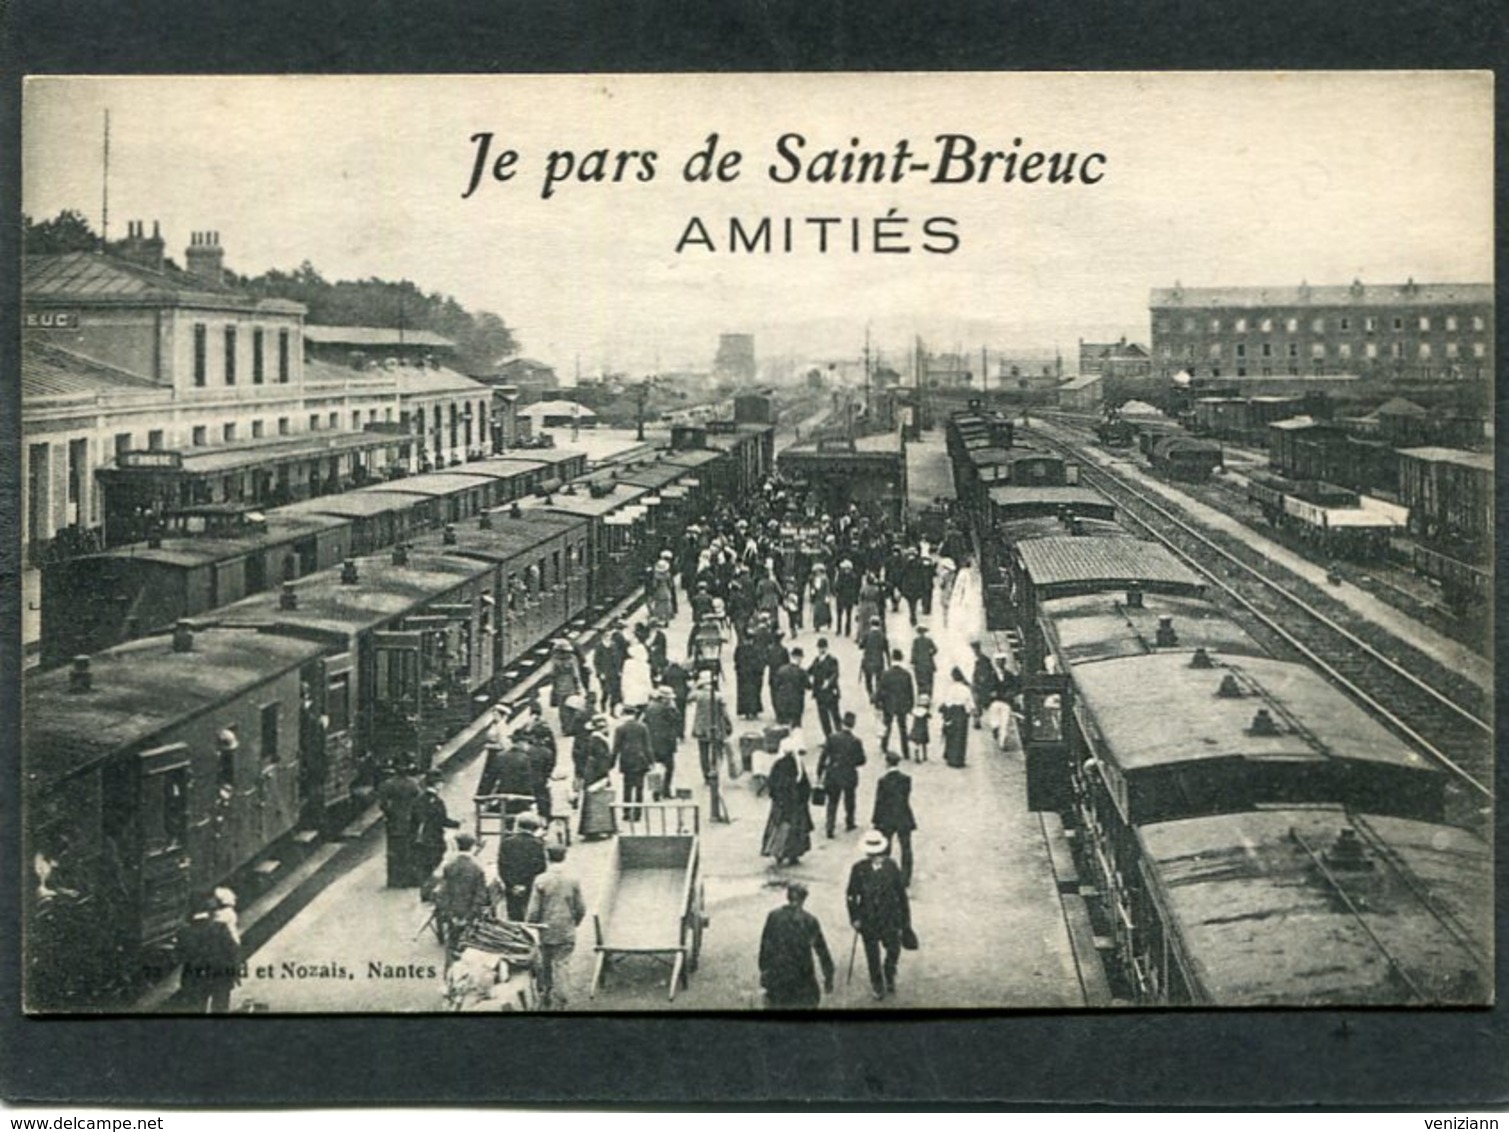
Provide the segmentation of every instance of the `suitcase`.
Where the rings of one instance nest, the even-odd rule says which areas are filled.
[[[663,801],[665,794],[665,771],[663,765],[657,764],[646,774],[645,785],[645,792],[651,801]]]
[[[755,752],[762,750],[765,741],[763,735],[752,733],[746,733],[739,736],[739,755],[743,771],[747,773],[752,770]]]
[[[782,725],[766,727],[763,733],[764,747],[768,753],[775,754],[779,752],[781,742],[790,735],[790,728]]]

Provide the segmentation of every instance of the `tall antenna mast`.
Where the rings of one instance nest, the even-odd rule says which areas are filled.
[[[104,111],[103,143],[102,221],[101,252],[105,251],[108,245],[108,199],[110,148],[110,112],[107,107]]]

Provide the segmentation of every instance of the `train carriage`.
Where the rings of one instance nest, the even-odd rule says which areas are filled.
[[[411,495],[435,502],[432,523],[456,523],[474,517],[491,505],[491,498],[497,491],[494,477],[465,473],[470,465],[462,465],[455,468],[395,480],[383,485],[381,491],[387,495]]]
[[[350,555],[368,555],[401,542],[411,540],[441,524],[440,509],[433,497],[390,491],[385,488],[363,488],[341,494],[304,500],[279,509],[284,513],[299,515],[331,515],[350,522]]]
[[[50,891],[27,924],[27,1006],[49,1010],[91,1005],[101,986],[125,988],[168,970],[173,937],[190,912],[190,896],[229,875],[297,825],[308,784],[303,775],[301,688],[323,670],[325,648],[321,642],[284,635],[220,628],[199,633],[182,628],[171,634],[145,637],[83,659],[70,668],[35,674],[26,681],[23,769],[30,859]]]

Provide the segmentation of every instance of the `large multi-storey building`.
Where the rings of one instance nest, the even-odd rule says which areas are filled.
[[[433,361],[399,360],[378,349],[378,364],[356,367],[306,358],[304,308],[296,303],[255,297],[226,284],[218,234],[196,232],[185,254],[186,271],[165,263],[162,238],[135,222],[111,254],[83,253],[26,257],[23,275],[22,416],[23,550],[33,563],[63,537],[66,549],[81,549],[102,536],[135,538],[153,514],[220,503],[270,504],[327,492],[429,463],[459,461],[486,448],[489,391]]]
[[[1493,288],[1487,284],[1420,284],[1411,279],[1404,284],[1274,287],[1156,288],[1150,296],[1154,374],[1167,378],[1184,371],[1192,377],[1253,377],[1287,375],[1349,375],[1378,380],[1492,380],[1494,331]]]

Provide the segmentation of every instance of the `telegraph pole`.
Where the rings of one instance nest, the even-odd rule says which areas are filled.
[[[102,195],[101,252],[108,250],[108,194],[110,147],[110,112],[107,107],[104,111],[103,140],[103,172]]]

